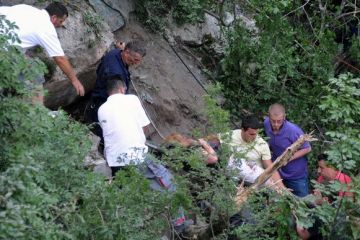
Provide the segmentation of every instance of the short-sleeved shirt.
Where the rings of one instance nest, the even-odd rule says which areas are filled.
[[[43,9],[41,10],[31,6],[23,4],[15,5],[16,6],[6,7],[7,6],[0,7],[0,15],[5,15],[6,18],[17,25],[18,29],[13,30],[18,36],[21,42],[19,45],[24,51],[35,46],[39,45],[45,49],[47,53],[50,57],[61,56],[65,56],[59,40],[56,30],[54,26],[50,20],[50,17],[47,11]]]
[[[106,102],[102,105],[100,107],[98,111],[98,117],[101,128],[102,128],[105,145],[105,156],[109,166],[111,167],[118,166],[125,166],[131,164],[138,164],[142,162],[148,150],[147,146],[145,144],[146,139],[143,131],[143,127],[147,126],[150,122],[142,106],[138,97],[134,95],[112,94],[114,95],[109,96]]]
[[[342,184],[347,184],[351,183],[351,178],[347,175],[343,173],[340,171],[339,170],[336,176],[335,180],[339,181]],[[317,180],[317,182],[322,183],[326,182],[324,177],[320,175]],[[342,197],[344,196],[346,192],[342,191],[339,191],[339,196]]]
[[[258,134],[254,141],[250,142],[246,142],[241,135],[242,130],[238,129],[231,132],[231,138],[230,145],[234,154],[230,158],[228,164],[228,168],[236,170],[237,174],[236,179],[240,178],[250,183],[254,183],[257,177],[264,171],[264,167],[262,161],[271,159],[271,155],[269,146]]]
[[[103,56],[99,65],[96,71],[97,76],[96,81],[95,87],[92,92],[92,96],[94,97],[103,99],[105,101],[108,96],[106,89],[106,82],[107,78],[116,75],[120,75],[125,81],[127,89],[126,93],[128,93],[129,86],[130,80],[130,74],[127,65],[123,61],[121,57],[121,49],[113,49]]]
[[[266,134],[269,139],[269,145],[272,152],[272,161],[274,161],[292,144],[304,133],[300,127],[293,123],[285,120],[279,132],[276,134],[273,133],[269,118],[265,118],[264,125]],[[308,176],[307,157],[303,155],[303,157],[293,160],[286,165],[280,168],[279,172],[282,178],[286,180],[294,180],[306,177]],[[299,148],[302,149],[310,147],[309,142],[306,142]]]
[[[257,136],[254,141],[250,142],[246,142],[241,135],[242,129],[234,130],[232,132],[230,146],[232,147],[235,154],[235,158],[241,158],[245,160],[250,167],[256,165],[263,168],[262,160],[271,160],[271,155],[269,147],[267,143],[258,135]],[[231,165],[231,159],[229,163]]]

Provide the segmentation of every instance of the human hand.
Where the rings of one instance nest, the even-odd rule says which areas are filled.
[[[115,47],[121,50],[124,50],[125,48],[125,42],[117,41],[115,43]]]
[[[84,96],[85,92],[84,88],[81,82],[77,79],[76,80],[72,82],[72,84],[76,91],[77,95]]]
[[[315,198],[315,204],[318,205],[322,205],[323,203],[328,201],[328,198],[327,197],[323,197],[321,193],[321,192],[316,189],[313,192],[313,194]]]
[[[202,145],[207,145],[207,143],[203,138],[199,138],[201,139],[198,139],[198,142]]]

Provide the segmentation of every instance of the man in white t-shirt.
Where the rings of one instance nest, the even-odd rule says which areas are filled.
[[[65,55],[62,48],[55,28],[57,27],[61,27],[68,16],[68,12],[65,6],[58,2],[50,3],[45,9],[39,9],[25,4],[15,5],[10,7],[4,6],[0,7],[0,15],[5,15],[6,19],[15,23],[18,28],[13,31],[19,36],[20,43],[12,43],[20,46],[24,52],[28,49],[38,45],[44,48],[49,56],[52,57],[55,62],[70,80],[78,95],[83,96],[84,94],[84,87],[78,79],[69,61]],[[43,93],[41,93],[39,97],[39,101],[43,102]],[[37,83],[42,86],[42,81]]]
[[[150,122],[138,97],[134,95],[126,94],[126,84],[119,74],[106,79],[106,89],[109,96],[104,104],[101,105],[98,111],[98,119],[101,126],[105,144],[105,157],[112,171],[112,176],[115,176],[116,172],[123,169],[125,170],[127,165],[136,165],[141,174],[146,178],[150,180],[150,188],[157,191],[161,191],[176,192],[176,186],[173,182],[173,176],[164,166],[159,163],[152,160],[147,154],[148,149],[145,143],[146,139],[145,135],[146,129]],[[179,206],[179,210],[175,218],[171,220],[174,229],[179,233],[184,230],[194,222],[186,219],[183,208]]]
[[[271,153],[268,145],[258,134],[258,129],[262,127],[262,125],[255,116],[251,115],[246,117],[242,121],[242,129],[232,130],[231,137],[230,146],[232,147],[234,154],[230,158],[228,165],[228,167],[236,171],[239,178],[250,184],[254,183],[258,176],[263,173],[264,169],[272,165],[271,157]],[[275,172],[272,177],[272,181],[276,181],[279,187],[284,187],[282,183],[278,172]]]
[[[122,81],[120,76],[114,76],[114,77],[107,79],[107,91],[109,94],[107,101],[102,105],[100,107],[98,111],[98,119],[103,132],[105,147],[105,157],[112,171],[113,175],[117,171],[126,166],[131,164],[138,165],[144,162],[145,156],[148,150],[147,146],[145,144],[146,139],[144,131],[146,126],[150,124],[150,122],[137,96],[129,94],[125,95],[126,89],[125,81]]]

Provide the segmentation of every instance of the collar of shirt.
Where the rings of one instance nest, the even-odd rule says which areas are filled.
[[[117,101],[117,100],[122,98],[123,96],[124,98],[124,94],[120,93],[116,93],[111,95],[107,98],[107,101],[111,102],[113,101]]]

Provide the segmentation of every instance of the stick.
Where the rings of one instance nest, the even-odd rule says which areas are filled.
[[[253,184],[248,188],[244,188],[240,186],[236,195],[235,200],[237,207],[240,208],[243,203],[247,200],[251,193],[258,189],[261,185],[265,183],[272,175],[272,174],[280,168],[288,163],[293,155],[305,142],[310,141],[314,141],[318,140],[312,137],[312,133],[308,134],[306,134],[301,136],[290,146],[274,161],[272,166],[266,169],[265,170],[256,180],[254,184]]]

